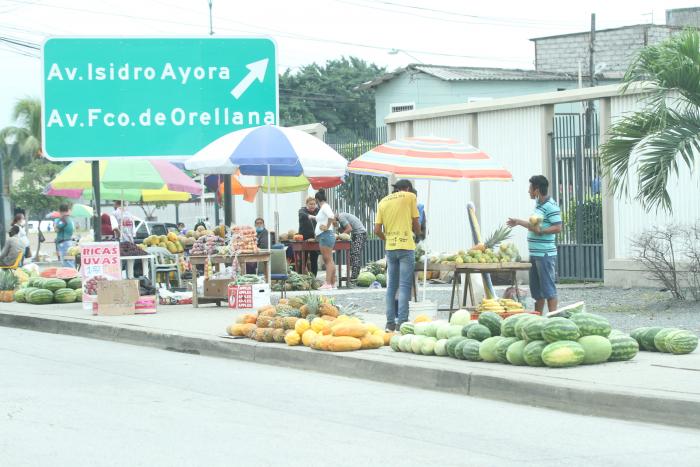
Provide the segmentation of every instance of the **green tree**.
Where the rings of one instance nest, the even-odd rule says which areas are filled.
[[[691,172],[695,164],[695,151],[700,150],[700,33],[696,30],[685,30],[659,44],[643,48],[624,76],[623,92],[635,83],[646,82],[651,83],[650,92],[644,98],[645,108],[620,118],[609,130],[609,139],[601,148],[603,169],[613,191],[616,195],[627,195],[629,191],[629,175],[636,170],[638,191],[635,198],[649,211],[653,209],[672,212],[672,203],[667,188],[671,175],[678,176],[684,165]]]
[[[332,134],[344,130],[350,130],[371,128],[375,126],[375,107],[373,90],[356,90],[358,85],[374,79],[386,70],[355,57],[343,58],[336,60],[328,60],[325,65],[312,64],[304,66],[296,73],[287,70],[279,76],[280,94],[280,120],[282,125],[289,126],[319,122],[324,124]]]
[[[62,203],[66,202],[65,198],[44,195],[45,188],[54,177],[64,168],[64,164],[52,163],[44,159],[35,159],[23,168],[23,175],[15,185],[11,189],[10,194],[10,198],[15,205],[24,208],[28,219],[40,220],[44,218],[49,212],[57,210]]]
[[[27,97],[18,100],[13,109],[12,116],[18,126],[9,126],[0,130],[0,152],[4,160],[4,169],[9,170],[16,168],[21,168],[33,161],[36,157],[41,155],[42,128],[41,103],[39,99]]]

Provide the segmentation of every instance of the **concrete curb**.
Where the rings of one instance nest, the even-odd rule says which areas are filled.
[[[501,376],[475,370],[464,372],[425,365],[415,362],[398,362],[364,356],[359,352],[343,354],[313,351],[306,348],[269,345],[250,341],[196,336],[67,319],[58,319],[0,312],[0,326],[43,332],[90,338],[207,356],[232,359],[363,379],[539,407],[574,413],[700,429],[700,401],[674,397],[672,393],[665,397],[593,388],[570,382],[554,385],[531,378]]]

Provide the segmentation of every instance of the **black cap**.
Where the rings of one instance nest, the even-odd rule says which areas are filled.
[[[395,189],[395,190],[400,191],[404,190],[413,191],[413,186],[411,182],[409,180],[405,179],[401,179],[391,186]]]

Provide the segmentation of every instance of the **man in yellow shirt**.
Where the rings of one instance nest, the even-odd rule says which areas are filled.
[[[417,199],[410,181],[403,179],[393,185],[394,192],[380,201],[374,227],[374,233],[385,242],[385,246],[387,262],[387,277],[386,311],[387,319],[386,330],[391,331],[397,330],[403,322],[408,321],[409,308],[408,303],[410,298],[415,265],[415,247],[414,234],[420,235],[419,213],[417,207]]]

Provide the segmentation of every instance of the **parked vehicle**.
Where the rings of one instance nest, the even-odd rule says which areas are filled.
[[[134,218],[136,223],[134,239],[135,243],[142,243],[144,239],[151,235],[166,235],[170,232],[174,232],[178,233],[177,225],[175,223],[171,223],[152,221],[145,221],[139,218]]]

